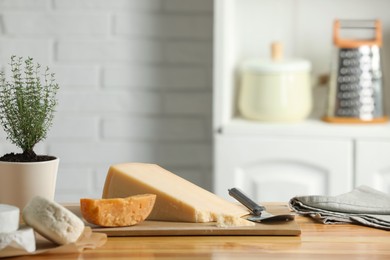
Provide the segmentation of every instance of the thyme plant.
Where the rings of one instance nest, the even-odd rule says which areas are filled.
[[[36,144],[46,138],[49,129],[52,125],[55,110],[57,103],[56,95],[59,87],[55,81],[55,77],[54,73],[50,73],[48,67],[41,75],[41,67],[39,63],[34,64],[33,59],[29,57],[23,61],[23,57],[16,57],[15,55],[11,57],[11,80],[7,81],[4,71],[0,73],[0,122],[6,134],[9,141],[22,149],[24,156],[33,159],[37,156],[33,149]]]

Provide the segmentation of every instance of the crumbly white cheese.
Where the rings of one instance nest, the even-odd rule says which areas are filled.
[[[254,226],[255,224],[256,223],[252,222],[240,217],[229,215],[219,214],[217,217],[217,224],[216,222],[217,227],[225,227],[223,228],[230,227],[235,227],[250,226]]]
[[[30,201],[22,211],[22,216],[25,222],[32,227],[43,236],[52,241],[58,244],[66,244],[74,242],[80,237],[84,229],[84,224],[82,220],[70,211],[61,205],[55,202],[39,196],[37,196]]]
[[[0,234],[3,233],[7,233],[16,231],[19,227],[19,219],[20,211],[17,207],[5,204],[0,204]]]
[[[32,252],[36,250],[36,244],[35,240],[34,231],[31,227],[23,227],[18,230],[13,232],[7,233],[0,233],[0,251],[4,248],[9,247],[20,248],[25,250],[28,252]]]

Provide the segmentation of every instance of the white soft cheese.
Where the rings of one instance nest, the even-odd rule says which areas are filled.
[[[19,217],[20,213],[19,208],[10,205],[4,204],[0,204],[0,234],[3,233],[9,233],[18,230],[19,226]]]
[[[23,227],[18,230],[13,232],[7,233],[0,233],[0,250],[5,249],[3,248],[9,247],[20,248],[25,250],[28,252],[32,252],[36,250],[36,244],[35,240],[34,231],[31,227]]]
[[[43,236],[52,241],[58,244],[66,244],[74,242],[80,237],[84,229],[84,224],[82,220],[70,211],[61,205],[55,202],[39,196],[37,196],[30,201],[23,210],[22,215],[25,222],[32,227]]]

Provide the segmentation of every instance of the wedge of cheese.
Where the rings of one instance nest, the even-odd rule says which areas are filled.
[[[103,193],[103,198],[111,198],[126,197],[139,194],[157,194],[156,201],[153,210],[147,219],[153,220],[191,222],[210,222],[217,221],[219,216],[231,216],[238,217],[249,214],[245,208],[227,201],[204,189],[154,164],[132,163],[126,163],[111,166],[108,172],[105,183]]]
[[[151,194],[142,194],[123,198],[101,199],[94,199],[84,198],[80,199],[80,208],[82,215],[86,221],[93,224],[106,227],[119,227],[135,225],[145,220],[152,210],[157,195]]]

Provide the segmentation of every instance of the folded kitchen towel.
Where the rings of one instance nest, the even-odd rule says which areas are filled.
[[[336,196],[296,196],[289,201],[289,206],[299,214],[308,215],[317,220],[325,224],[350,223],[361,224],[373,227],[390,230],[390,195],[376,190],[367,186],[360,186],[350,192]]]

